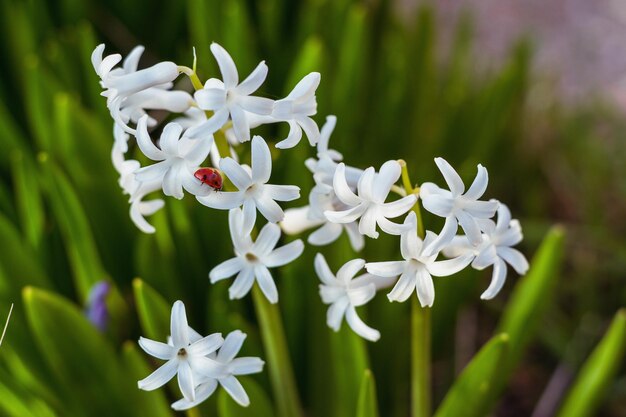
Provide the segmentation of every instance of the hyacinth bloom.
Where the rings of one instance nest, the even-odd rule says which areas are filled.
[[[481,221],[482,235],[482,242],[477,246],[473,246],[465,236],[456,236],[450,245],[445,248],[443,252],[446,256],[457,256],[468,253],[475,256],[471,265],[474,269],[481,270],[493,265],[492,279],[489,287],[481,294],[481,299],[491,299],[497,295],[505,283],[507,272],[507,262],[519,275],[524,275],[530,266],[522,253],[511,247],[521,242],[523,237],[519,221],[512,219],[510,211],[506,205],[500,203],[497,212],[497,222],[495,223],[491,220]]]
[[[99,281],[90,289],[86,305],[86,309],[85,313],[89,321],[97,328],[101,331],[106,330],[109,318],[109,312],[106,303],[106,299],[110,291],[110,284],[105,281]]]
[[[423,307],[432,307],[435,295],[432,276],[440,277],[453,275],[468,266],[473,258],[473,254],[465,254],[452,259],[441,261],[436,261],[438,254],[426,255],[425,250],[431,242],[437,238],[430,230],[423,241],[417,236],[417,221],[415,213],[411,212],[406,218],[405,223],[409,227],[401,236],[401,254],[405,261],[375,262],[364,265],[369,273],[383,277],[400,277],[392,290],[388,295],[389,300],[403,302],[407,300],[413,292],[417,292],[418,299]]]
[[[138,388],[148,391],[154,390],[162,386],[177,375],[179,387],[185,399],[189,401],[194,401],[196,384],[194,376],[199,375],[212,378],[220,378],[226,376],[226,369],[224,365],[208,357],[212,353],[222,346],[224,340],[220,334],[216,333],[197,340],[192,341],[186,315],[184,304],[180,301],[176,301],[172,307],[171,318],[171,343],[168,344],[141,337],[138,343],[145,352],[158,359],[168,361],[146,378],[138,382]]]
[[[136,179],[141,182],[158,181],[162,182],[163,194],[180,199],[184,198],[183,188],[192,194],[205,194],[210,192],[209,187],[202,187],[193,174],[199,166],[207,157],[213,143],[212,137],[196,140],[191,140],[182,135],[183,127],[176,123],[170,123],[165,126],[160,138],[160,149],[153,143],[147,130],[147,115],[139,120],[137,128],[137,142],[141,150],[146,156],[154,161],[159,161],[155,164],[141,168],[135,172]]]
[[[141,70],[137,70],[138,61],[143,51],[143,47],[136,47],[126,59],[122,68],[113,69],[122,59],[120,54],[109,55],[103,58],[105,46],[102,44],[94,49],[91,58],[92,64],[101,81],[101,86],[106,90],[101,94],[107,98],[107,105],[113,118],[126,131],[134,134],[135,131],[126,125],[131,114],[135,114],[141,103],[151,102],[151,108],[160,108],[184,111],[191,103],[190,96],[177,92],[173,95],[168,95],[156,101],[148,92],[142,97],[134,97],[135,103],[129,106],[134,110],[127,110],[123,116],[121,109],[126,99],[138,93],[144,92],[150,88],[159,86],[166,88],[179,74],[178,66],[172,62],[162,62]]]
[[[394,218],[406,213],[411,209],[417,200],[416,195],[410,195],[393,202],[385,203],[392,186],[397,182],[401,174],[401,167],[397,161],[392,160],[383,164],[377,175],[373,167],[368,168],[363,173],[357,185],[358,195],[353,193],[346,180],[344,163],[339,164],[334,175],[333,187],[338,199],[350,208],[339,211],[328,211],[324,213],[328,220],[335,223],[350,223],[360,218],[359,225],[359,232],[372,238],[377,239],[379,234],[376,230],[377,225],[387,234],[400,235],[407,227],[390,221],[387,218]]]
[[[264,365],[264,361],[257,357],[236,357],[240,350],[247,335],[239,330],[235,330],[227,335],[222,346],[217,353],[211,353],[208,357],[225,367],[224,376],[217,378],[212,378],[201,375],[198,376],[197,383],[195,390],[195,401],[190,401],[185,398],[179,400],[172,404],[172,408],[176,410],[185,410],[196,406],[203,402],[211,396],[220,384],[236,402],[242,406],[247,407],[250,403],[248,395],[236,376],[247,375],[257,373],[262,371]]]
[[[370,274],[364,274],[358,277],[354,278],[357,273],[362,269],[366,262],[362,259],[355,259],[348,262],[341,267],[335,276],[331,271],[323,255],[317,253],[314,264],[316,273],[321,281],[320,287],[320,295],[324,303],[330,305],[327,314],[327,326],[338,332],[344,317],[353,331],[365,339],[376,342],[380,337],[379,331],[370,327],[363,322],[356,312],[356,307],[361,306],[373,299],[378,288],[389,285],[389,279],[375,277]]]
[[[250,124],[246,112],[261,115],[270,115],[273,109],[274,101],[266,98],[250,96],[264,83],[268,70],[267,65],[263,62],[259,63],[253,72],[240,84],[237,68],[232,58],[225,49],[216,43],[212,43],[210,48],[216,60],[222,75],[222,80],[212,78],[205,83],[204,88],[195,92],[194,97],[199,108],[213,112],[212,116],[204,122],[192,128],[188,131],[189,136],[193,138],[212,134],[224,126],[230,117],[232,121],[235,137],[241,142],[250,141]]]
[[[230,157],[220,159],[220,169],[237,188],[237,192],[211,192],[204,196],[197,197],[198,201],[206,206],[217,209],[231,209],[243,206],[246,221],[245,228],[250,230],[255,223],[257,209],[269,222],[276,223],[284,219],[284,211],[275,201],[292,201],[300,197],[299,187],[290,185],[279,185],[267,184],[271,176],[272,166],[271,154],[268,146],[264,139],[256,135],[252,140],[252,164],[251,169],[247,170]]]
[[[477,200],[485,193],[488,183],[488,174],[486,169],[479,163],[477,175],[469,189],[465,193],[465,186],[459,175],[449,163],[442,158],[435,158],[435,162],[442,174],[450,190],[445,190],[432,183],[425,183],[421,185],[419,194],[425,209],[438,216],[445,218],[445,224],[438,237],[429,244],[426,253],[431,254],[438,252],[451,242],[458,230],[459,224],[473,246],[481,243],[481,231],[478,222],[493,217],[498,207],[498,202],[494,200],[490,201],[481,201]]]
[[[212,283],[225,279],[237,274],[236,279],[229,289],[229,295],[231,299],[239,299],[245,296],[250,290],[255,281],[267,299],[272,303],[276,303],[278,299],[278,292],[274,281],[268,268],[272,268],[288,264],[300,256],[305,248],[301,240],[294,241],[279,248],[275,249],[281,234],[279,225],[269,223],[261,229],[255,243],[250,236],[252,229],[250,221],[245,219],[246,213],[237,208],[229,211],[229,227],[236,257],[230,259],[218,265],[210,272],[209,276]]]

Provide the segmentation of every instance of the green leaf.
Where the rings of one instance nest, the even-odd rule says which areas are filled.
[[[156,340],[164,340],[170,333],[170,314],[171,306],[163,297],[147,284],[138,278],[133,279],[133,287],[136,307],[138,312],[140,323],[144,333],[148,338]]]
[[[167,400],[164,390],[157,390],[148,392],[136,390],[134,409],[141,410],[142,415],[158,417],[172,417],[172,412]],[[122,358],[126,372],[131,379],[140,380],[149,375],[153,370],[146,363],[144,358],[136,347],[136,343],[128,341],[123,345],[122,354]]]
[[[136,388],[130,379],[126,377],[119,367],[113,348],[100,332],[89,322],[78,308],[65,299],[47,291],[27,286],[22,293],[29,326],[36,342],[50,369],[54,371],[58,384],[64,395],[64,402],[73,405],[80,405],[80,409],[85,410],[80,414],[127,416],[128,397],[127,392]]]
[[[597,409],[606,393],[610,383],[618,372],[626,351],[626,309],[621,309],[615,316],[611,325],[605,335],[585,363],[564,402],[557,417],[583,417],[597,415]]]
[[[364,372],[361,384],[356,411],[356,417],[379,417],[375,381],[371,370],[367,369]]]
[[[238,377],[245,389],[250,399],[250,405],[247,407],[243,407],[235,402],[223,388],[218,387],[218,413],[220,417],[273,417],[276,415],[268,398],[265,392],[252,378],[246,377]]]
[[[494,389],[493,383],[502,369],[502,364],[506,358],[509,345],[509,337],[505,334],[500,334],[495,336],[489,341],[482,348],[465,368],[449,391],[436,412],[435,417],[454,417],[461,416],[468,417],[484,415],[485,405]]]
[[[21,152],[17,151],[12,156],[12,170],[15,193],[15,197],[22,228],[27,240],[33,248],[37,249],[41,241],[43,235],[44,221],[44,211],[40,194],[40,187],[37,180],[38,176],[38,172],[34,163]]]

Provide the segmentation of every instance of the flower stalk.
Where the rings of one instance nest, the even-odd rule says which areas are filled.
[[[262,293],[259,287],[255,285],[252,290],[253,301],[258,321],[267,361],[267,367],[275,398],[278,417],[302,417],[302,409],[297,390],[294,373],[291,364],[284,329],[277,304],[271,304]]]
[[[416,297],[411,297],[410,337],[411,343],[411,417],[429,417],[431,413],[431,311],[429,307],[422,307]],[[413,186],[408,173],[407,165],[404,160],[399,160],[402,170],[402,179],[407,195],[415,193],[420,189]],[[418,200],[412,208],[417,217],[417,234],[423,240],[425,235],[420,206]]]

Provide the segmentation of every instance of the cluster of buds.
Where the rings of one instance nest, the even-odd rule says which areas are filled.
[[[217,265],[208,275],[212,283],[235,276],[229,290],[230,299],[239,299],[248,294],[255,282],[270,303],[278,303],[279,295],[270,269],[288,264],[300,256],[305,246],[299,239],[276,249],[282,233],[295,234],[317,227],[308,237],[309,244],[320,246],[332,243],[345,231],[355,252],[364,248],[366,237],[377,239],[380,232],[400,236],[400,250],[403,260],[386,262],[349,261],[333,274],[324,257],[318,253],[313,266],[321,282],[320,293],[323,302],[328,305],[327,324],[338,331],[344,318],[357,334],[375,342],[381,334],[362,321],[355,310],[373,299],[377,291],[390,288],[389,301],[406,301],[415,290],[423,307],[432,306],[435,297],[432,276],[451,276],[470,265],[478,270],[493,266],[492,283],[482,296],[486,300],[496,295],[506,279],[507,263],[522,275],[529,266],[521,253],[511,247],[523,239],[519,222],[512,220],[508,208],[496,200],[480,201],[488,182],[487,169],[478,165],[478,174],[467,192],[459,175],[443,158],[434,159],[450,189],[430,183],[404,190],[397,185],[403,169],[399,161],[386,161],[377,172],[373,166],[363,170],[343,164],[341,154],[328,146],[337,118],[329,115],[321,131],[312,117],[318,112],[315,93],[321,78],[315,71],[304,77],[287,97],[277,100],[253,95],[264,82],[269,68],[262,61],[242,83],[232,57],[215,42],[210,48],[220,69],[222,79],[212,78],[202,83],[193,69],[166,61],[138,71],[142,47],[135,48],[118,68],[122,58],[117,54],[103,57],[104,45],[97,46],[91,57],[114,121],[112,157],[123,191],[130,196],[130,217],[141,231],[154,234],[155,228],[144,219],[164,206],[163,199],[144,200],[148,195],[161,190],[164,195],[182,199],[187,192],[208,208],[229,210],[229,228],[236,256]],[[173,306],[171,337],[167,344],[142,338],[139,343],[146,352],[168,362],[139,384],[140,389],[157,389],[176,375],[184,398],[171,406],[183,410],[204,401],[221,384],[239,404],[248,405],[247,395],[234,376],[262,371],[263,362],[257,358],[234,359],[246,335],[236,330],[223,339],[218,333],[203,338],[188,326],[182,301]],[[311,146],[316,146],[317,156],[304,162],[316,181],[305,207],[283,210],[279,203],[299,199],[299,186],[271,184],[272,162],[269,144],[261,137],[252,135],[251,130],[266,123],[288,123],[289,135],[273,145],[279,149],[293,148],[305,134]],[[427,211],[446,219],[441,233],[421,232],[418,199]],[[139,161],[128,157],[129,141],[134,140],[139,151],[154,164],[142,167]],[[180,74],[188,75],[195,89],[193,93],[172,88]],[[239,161],[239,148],[249,142],[251,159],[249,166]],[[154,117],[153,109],[172,116],[166,124]],[[258,216],[267,221],[253,241]],[[151,133],[161,127],[158,141]],[[367,272],[355,278],[364,267]]]

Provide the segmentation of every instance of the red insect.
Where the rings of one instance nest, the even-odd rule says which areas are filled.
[[[194,174],[195,178],[201,181],[201,183],[205,184],[211,187],[217,191],[221,191],[223,186],[223,181],[222,177],[220,173],[217,169],[213,168],[199,168]]]

